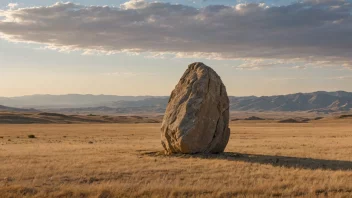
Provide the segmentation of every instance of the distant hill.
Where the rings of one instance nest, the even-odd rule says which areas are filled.
[[[67,113],[104,113],[111,114],[120,113],[122,114],[127,113],[131,114],[138,113],[163,113],[167,105],[169,97],[145,96],[134,96],[84,95],[73,94],[69,95],[58,96],[50,95],[39,95],[10,98],[0,98],[0,105],[20,107],[34,107],[45,111]],[[258,97],[254,96],[242,97],[238,97],[230,96],[230,111],[306,111],[323,113],[344,112],[352,110],[352,93],[343,91],[329,92],[319,91],[311,93],[298,93],[285,95],[267,96]]]
[[[27,109],[19,108],[9,107],[1,105],[0,106],[0,112],[39,112],[38,110],[34,109]]]
[[[75,124],[84,123],[157,123],[161,122],[162,117],[158,116],[151,117],[139,116],[118,116],[96,115],[91,114],[87,115],[67,115],[55,113],[40,112],[42,113],[28,112],[25,113],[21,112],[0,112],[0,124],[48,124],[52,123],[59,124],[64,124],[77,123]]]
[[[73,94],[68,94],[66,95],[34,95],[14,97],[0,97],[0,105],[17,107],[22,108],[66,108],[90,107],[107,105],[108,104],[119,101],[134,101],[141,100],[149,98],[152,98],[152,96],[126,96],[104,95],[93,95],[87,94],[89,95]]]
[[[328,112],[347,111],[351,110],[352,106],[352,93],[348,92],[341,91],[335,92],[330,92],[318,91],[320,92],[306,93],[300,93],[285,95],[272,96],[252,97],[245,98],[230,97],[231,105],[231,110],[242,111],[307,111]]]
[[[160,107],[164,108],[166,107],[168,103],[169,97],[156,97],[152,98],[147,98],[142,100],[134,101],[118,101],[111,104],[110,106],[118,108],[135,107]]]
[[[90,113],[102,115],[105,114],[157,114],[163,114],[165,111],[166,105],[161,107],[155,106],[151,106],[129,107],[131,106],[115,108],[103,106],[97,107],[91,107],[71,108],[61,108],[43,109],[43,111],[60,113],[69,114],[90,114]]]

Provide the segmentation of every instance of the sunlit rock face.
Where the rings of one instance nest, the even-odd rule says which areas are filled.
[[[188,68],[171,94],[170,99],[164,117],[162,124],[161,142],[167,154],[176,153],[218,153],[223,152],[228,142],[230,136],[229,121],[229,99],[224,85],[221,79],[213,69],[202,63],[192,63]]]

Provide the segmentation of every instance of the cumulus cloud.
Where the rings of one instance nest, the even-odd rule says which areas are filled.
[[[17,7],[18,7],[18,3],[9,3],[7,6],[8,8],[13,9]]]
[[[46,7],[33,7],[0,11],[0,32],[1,38],[15,42],[31,42],[45,44],[47,48],[65,51],[82,50],[88,54],[92,52],[98,52],[111,54],[123,52],[131,52],[136,53],[147,52],[159,54],[173,54],[177,57],[199,57],[213,59],[244,59],[250,61],[240,67],[244,68],[269,67],[278,63],[295,61],[309,64],[352,67],[352,16],[351,18],[352,4],[347,1],[339,0],[308,0],[285,6],[269,7],[261,3],[238,4],[234,6],[214,5],[203,8],[196,8],[184,5],[155,2],[150,3],[142,0],[133,0],[123,4],[119,7],[77,5],[73,3],[59,3]],[[261,62],[255,62],[258,58]],[[275,61],[270,63],[264,61]]]
[[[124,9],[139,9],[146,8],[148,5],[148,3],[143,0],[133,0],[129,1],[121,5],[121,8]]]

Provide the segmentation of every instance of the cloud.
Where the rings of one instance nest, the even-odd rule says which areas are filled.
[[[352,79],[352,76],[338,76],[336,77],[332,77],[326,78],[329,80],[348,80]]]
[[[10,3],[6,6],[10,9],[13,9],[19,6],[18,3]]]
[[[97,6],[87,6],[70,3],[59,3],[46,7],[33,7],[3,10],[0,14],[5,19],[0,19],[0,32],[1,38],[15,42],[30,42],[44,44],[50,49],[65,51],[83,50],[87,54],[94,52],[98,52],[110,54],[125,52],[140,53],[173,54],[177,57],[192,57],[214,59],[243,59],[252,61],[261,60],[304,63],[308,65],[331,66],[343,66],[352,68],[352,33],[352,4],[342,0],[311,0],[284,6],[269,7],[262,3],[239,4],[235,6],[214,5],[202,8],[197,8],[184,5],[155,2],[150,3],[142,0],[133,0],[123,4],[119,7]],[[274,66],[262,63],[258,67]],[[241,68],[257,67],[242,65]]]
[[[257,59],[253,60],[249,59],[250,60],[245,60],[244,63],[241,64],[237,66],[235,66],[233,67],[239,70],[247,69],[252,70],[257,70],[263,68],[273,68],[278,66],[282,66],[282,65],[290,63],[288,61],[276,60],[271,60]]]
[[[142,0],[133,0],[129,1],[121,5],[121,8],[126,10],[131,9],[143,9],[147,7],[148,5],[148,3],[146,1]]]
[[[304,70],[307,69],[307,66],[305,65],[298,65],[291,68],[296,69]]]

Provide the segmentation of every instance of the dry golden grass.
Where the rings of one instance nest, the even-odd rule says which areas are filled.
[[[52,124],[42,125],[0,125],[0,180],[0,197],[163,197],[282,197],[317,197],[352,197],[352,119],[326,119],[303,124],[282,124],[266,121],[239,121],[231,123],[232,135],[225,154],[204,156],[198,155],[191,156],[187,155],[164,156],[159,153],[162,149],[160,143],[159,124],[88,124],[56,125]],[[37,139],[28,139],[28,134],[34,134]]]

